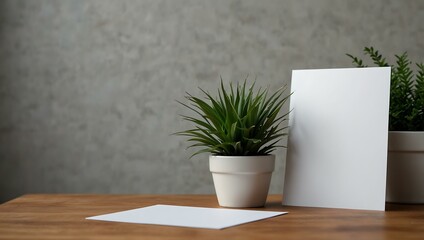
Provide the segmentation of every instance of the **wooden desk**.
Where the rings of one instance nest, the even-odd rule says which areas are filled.
[[[424,205],[401,205],[387,204],[387,212],[296,207],[281,207],[281,196],[275,195],[269,196],[266,207],[261,209],[266,210],[289,211],[289,214],[260,221],[220,230],[215,230],[149,225],[95,221],[85,220],[86,217],[158,204],[186,205],[204,207],[218,207],[215,195],[64,195],[47,194],[43,195],[26,195],[6,203],[0,205],[0,239],[168,239],[303,239],[417,239],[424,239]]]

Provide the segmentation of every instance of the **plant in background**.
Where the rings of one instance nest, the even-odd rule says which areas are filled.
[[[416,63],[417,71],[415,74],[411,67],[412,62],[409,60],[406,52],[401,55],[395,55],[396,59],[396,65],[389,65],[384,57],[376,50],[372,47],[364,47],[364,55],[368,55],[370,57],[374,64],[380,67],[391,67],[390,107],[389,120],[389,131],[424,131],[424,63]],[[350,54],[345,54],[353,60],[353,63],[358,67],[369,67],[364,64],[363,60]]]
[[[192,156],[205,152],[209,152],[214,155],[231,156],[243,156],[266,155],[273,151],[276,147],[283,147],[277,145],[278,141],[284,136],[288,134],[283,131],[288,127],[279,127],[281,123],[287,120],[288,113],[279,116],[280,110],[289,97],[282,95],[288,87],[282,87],[270,96],[268,92],[268,88],[254,91],[254,84],[250,87],[246,87],[246,79],[242,85],[238,83],[235,88],[231,83],[229,88],[225,88],[221,78],[221,86],[218,90],[218,97],[213,97],[207,92],[202,89],[200,89],[206,98],[204,100],[187,93],[186,98],[189,102],[189,104],[178,102],[195,113],[195,117],[192,116],[182,115],[183,119],[194,124],[194,128],[176,133],[174,134],[189,137],[188,141],[194,143],[188,147],[200,147],[201,149],[193,154]]]

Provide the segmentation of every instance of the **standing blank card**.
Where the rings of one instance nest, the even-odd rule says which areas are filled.
[[[283,205],[373,210],[385,210],[388,124],[390,81],[391,68],[377,68],[322,69],[316,70],[293,70],[291,88],[293,94],[290,99],[289,133],[286,168],[283,197]]]

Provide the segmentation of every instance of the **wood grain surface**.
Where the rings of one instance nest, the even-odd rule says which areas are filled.
[[[241,225],[221,230],[215,230],[110,222],[85,220],[86,217],[126,210],[157,204],[167,204],[187,206],[212,207],[219,207],[215,195],[74,195],[37,194],[26,195],[0,205],[0,239],[200,239],[204,240],[213,239],[350,239],[424,239],[424,205],[413,205],[387,204],[387,212],[335,209],[296,207],[281,206],[281,195],[269,195],[266,207],[259,210],[288,211],[289,214],[251,223]]]

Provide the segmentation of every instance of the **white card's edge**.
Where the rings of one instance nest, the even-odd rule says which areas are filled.
[[[301,69],[292,69],[292,73],[296,71],[310,71],[327,70],[345,70],[362,69],[380,69],[387,68],[391,69],[391,67],[387,66],[389,67],[369,67],[361,68],[355,67],[337,68],[338,67],[332,68],[319,68],[313,69],[315,68]]]

